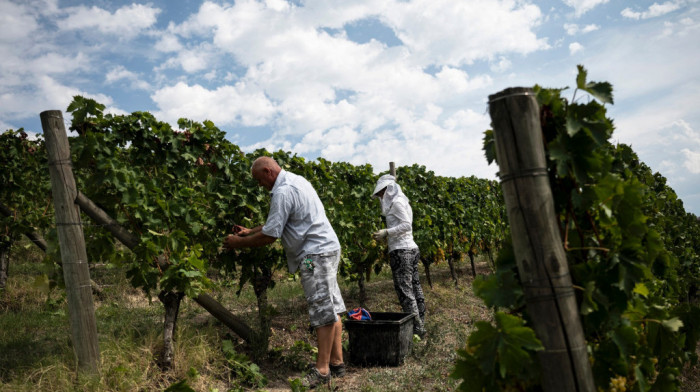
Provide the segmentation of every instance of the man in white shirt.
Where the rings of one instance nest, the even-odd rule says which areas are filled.
[[[227,236],[224,240],[224,247],[229,249],[269,245],[280,238],[288,260],[289,273],[299,272],[309,310],[310,324],[316,329],[318,349],[316,366],[311,368],[304,381],[305,386],[313,388],[322,383],[329,383],[331,375],[340,378],[346,373],[342,353],[342,323],[338,315],[346,310],[337,282],[337,272],[340,259],[340,245],[337,237],[325,214],[323,205],[312,185],[302,177],[281,169],[274,159],[264,156],[255,160],[250,171],[257,184],[271,192],[270,210],[265,224],[251,229],[240,226],[234,226],[234,234]]]

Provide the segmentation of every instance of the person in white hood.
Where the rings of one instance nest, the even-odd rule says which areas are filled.
[[[414,333],[421,337],[425,336],[425,300],[418,273],[418,262],[420,258],[419,248],[413,240],[412,227],[412,210],[408,199],[402,191],[394,176],[387,174],[380,177],[371,196],[379,198],[381,205],[381,212],[386,218],[386,229],[379,230],[372,235],[375,240],[387,240],[390,262],[395,289],[400,303],[404,312],[415,314],[414,325]]]

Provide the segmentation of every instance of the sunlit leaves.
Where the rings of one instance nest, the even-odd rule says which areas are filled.
[[[502,390],[505,384],[514,385],[505,381],[512,377],[516,380],[515,384],[526,385],[537,379],[539,373],[534,355],[538,351],[543,349],[541,342],[537,339],[533,330],[526,326],[522,319],[498,311],[495,315],[494,325],[484,321],[476,322],[476,329],[469,337],[466,348],[457,351],[459,356],[451,377],[465,380],[459,385],[459,390],[468,391],[497,390]]]
[[[576,80],[578,90],[579,89],[584,90],[603,103],[613,104],[612,85],[608,82],[592,82],[587,81],[587,71],[582,65],[578,65],[578,74]]]
[[[612,379],[636,385],[638,391],[657,390],[677,390],[679,366],[694,355],[698,334],[692,331],[700,319],[697,308],[685,302],[693,293],[689,288],[698,287],[698,246],[700,234],[696,217],[686,213],[663,177],[642,164],[629,146],[610,144],[614,124],[607,116],[604,104],[613,102],[611,84],[587,81],[587,71],[580,65],[574,97],[570,102],[562,96],[563,89],[534,88],[541,107],[540,115],[556,212],[574,284],[577,289],[582,321],[592,358],[595,381],[599,387],[606,388]],[[513,307],[505,298],[520,295],[512,286],[512,263],[500,262],[492,278],[475,281],[475,291],[491,305]],[[576,94],[582,90],[595,98],[584,103]],[[492,138],[487,132],[484,148],[488,151]]]

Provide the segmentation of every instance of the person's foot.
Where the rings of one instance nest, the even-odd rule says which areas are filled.
[[[346,367],[344,363],[341,363],[336,365],[330,364],[329,365],[330,370],[330,374],[334,377],[340,378],[346,375]]]
[[[302,385],[307,388],[313,389],[322,384],[329,384],[331,380],[331,371],[326,375],[321,374],[316,367],[311,367],[308,372],[302,381]]]

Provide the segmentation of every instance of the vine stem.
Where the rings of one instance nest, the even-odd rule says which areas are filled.
[[[568,251],[581,250],[599,250],[607,252],[611,251],[609,250],[611,249],[600,247],[582,247],[570,248],[566,247],[564,248]]]

